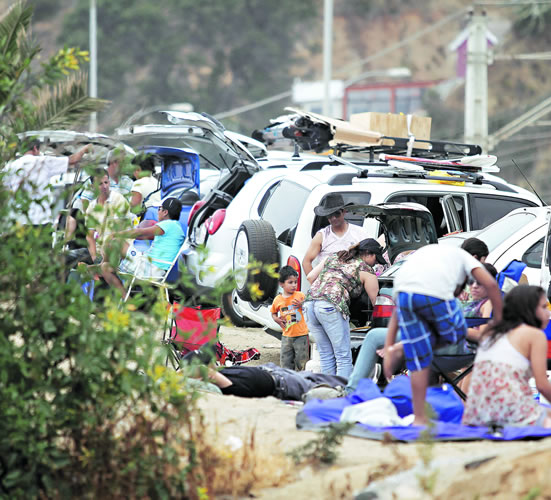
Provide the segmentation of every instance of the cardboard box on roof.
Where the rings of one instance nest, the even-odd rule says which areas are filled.
[[[380,133],[384,136],[409,138],[408,132],[407,115],[399,114],[372,112],[366,112],[364,113],[352,114],[350,118],[350,124],[355,127]],[[417,139],[430,140],[431,122],[431,118],[413,115],[411,115],[410,131]],[[416,142],[413,147],[422,148],[427,148],[426,144]],[[393,141],[383,140],[383,144],[387,145],[391,145]]]

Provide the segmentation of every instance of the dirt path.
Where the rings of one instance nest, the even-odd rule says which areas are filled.
[[[551,458],[551,438],[539,441],[434,443],[430,445],[408,444],[389,444],[346,436],[340,448],[339,458],[333,466],[319,468],[307,467],[295,468],[286,481],[277,481],[277,487],[252,487],[254,498],[269,499],[318,499],[351,498],[375,478],[419,467],[388,486],[381,484],[377,498],[398,498],[403,499],[432,498],[419,488],[419,476],[428,477],[434,471],[433,498],[460,499],[489,498],[522,498],[529,494],[529,498],[551,498],[551,477],[547,472]],[[316,433],[296,430],[295,417],[300,406],[286,404],[274,398],[248,399],[229,396],[207,395],[201,403],[210,424],[228,437],[233,436],[245,441],[253,428],[263,454],[265,467],[269,471],[269,463],[295,447],[317,437]],[[252,363],[259,364],[269,361],[279,363],[279,341],[259,329],[221,327],[221,341],[230,348],[237,349],[255,347],[261,351],[261,359]],[[429,470],[420,460],[420,452],[428,456]],[[489,459],[486,463],[472,466],[475,461]]]

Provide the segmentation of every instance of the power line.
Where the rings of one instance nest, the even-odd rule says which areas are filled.
[[[219,113],[214,115],[215,118],[220,120],[225,118],[246,112],[276,101],[282,100],[292,95],[292,91],[290,90],[264,99],[250,104],[241,106],[225,112]]]
[[[540,53],[517,54],[495,54],[493,57],[494,61],[528,60],[528,61],[535,60],[539,60],[543,61],[551,59],[551,52],[538,52]]]
[[[545,145],[548,141],[541,140],[539,141],[534,141],[529,144],[519,147],[512,149],[501,151],[496,149],[495,152],[500,159],[506,156],[514,156],[519,153],[524,151],[528,151],[536,149],[541,146]]]
[[[539,140],[547,139],[545,140],[551,139],[551,133],[547,133],[533,134],[534,135],[527,134],[511,136],[511,137],[501,142],[505,144],[509,142],[530,141]]]
[[[336,71],[336,75],[347,71],[357,66],[362,66],[377,59],[386,55],[391,52],[411,43],[421,37],[437,29],[458,17],[463,15],[468,12],[468,9],[464,8],[443,18],[435,23],[392,45],[362,60],[351,63]]]

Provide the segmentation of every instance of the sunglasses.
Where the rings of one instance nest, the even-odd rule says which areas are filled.
[[[328,215],[327,217],[328,219],[333,218],[339,217],[343,212],[343,210],[342,209]]]

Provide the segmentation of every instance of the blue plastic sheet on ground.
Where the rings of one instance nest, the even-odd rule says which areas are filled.
[[[496,430],[488,427],[473,427],[460,425],[464,405],[456,394],[448,385],[441,387],[430,387],[427,391],[427,401],[432,407],[438,418],[431,430],[432,438],[437,441],[476,440],[486,439],[497,440],[538,439],[551,435],[551,429],[535,427],[508,427]],[[318,430],[330,424],[339,422],[341,414],[346,407],[383,396],[388,397],[395,405],[401,417],[412,413],[411,398],[411,390],[409,378],[402,376],[396,378],[387,386],[382,394],[374,382],[369,379],[361,380],[355,392],[343,398],[309,401],[297,415],[297,428],[305,430]],[[357,423],[348,433],[354,436],[383,441],[389,434],[393,439],[400,441],[416,441],[425,427],[373,427]]]

